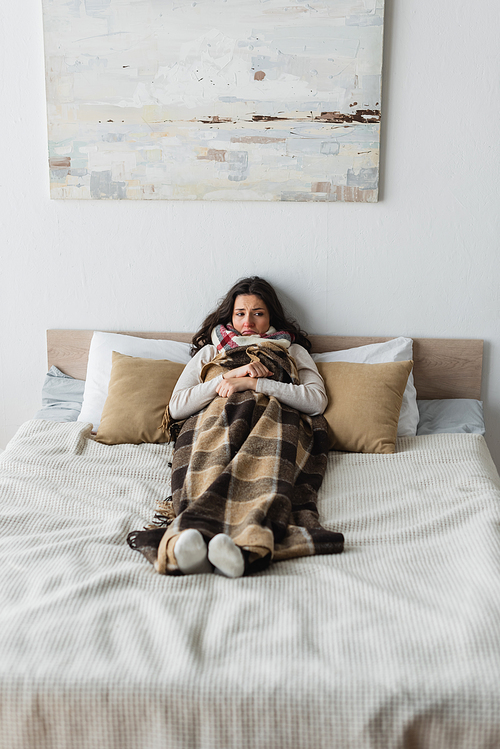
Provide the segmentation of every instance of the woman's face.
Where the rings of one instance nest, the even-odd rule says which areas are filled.
[[[232,324],[235,329],[241,335],[246,336],[266,333],[270,326],[270,317],[268,309],[264,301],[255,295],[238,295],[235,300],[233,309]]]

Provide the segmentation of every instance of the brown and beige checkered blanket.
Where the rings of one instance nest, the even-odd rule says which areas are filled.
[[[178,535],[187,528],[197,528],[208,541],[218,533],[226,533],[246,554],[246,574],[264,569],[270,562],[310,555],[340,553],[343,549],[343,534],[325,530],[319,522],[316,500],[326,469],[328,441],[324,416],[307,416],[271,397],[250,390],[234,394],[229,398],[216,397],[207,407],[184,422],[176,441],[172,469],[172,505],[175,518],[167,527],[131,534],[134,548],[142,551],[161,573],[174,574],[178,571],[173,551]],[[282,347],[270,342],[262,346],[248,346],[221,353],[202,371],[202,379],[206,381],[226,370],[238,367],[258,358],[273,372],[273,378],[279,381],[299,383],[294,361]],[[160,521],[162,513],[169,514],[169,507],[159,507]]]

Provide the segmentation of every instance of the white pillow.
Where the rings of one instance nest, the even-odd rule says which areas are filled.
[[[119,334],[99,332],[94,332],[90,347],[82,408],[77,420],[92,423],[94,433],[98,429],[103,408],[107,397],[112,365],[112,351],[131,356],[158,360],[165,359],[178,363],[187,364],[190,360],[190,344],[167,340],[147,339]]]
[[[413,342],[411,338],[399,337],[386,342],[371,344],[346,350],[312,354],[314,362],[334,362],[338,361],[354,363],[380,363],[413,360]],[[419,420],[419,415],[416,390],[414,384],[413,372],[411,372],[405,389],[399,418],[397,436],[415,436]]]

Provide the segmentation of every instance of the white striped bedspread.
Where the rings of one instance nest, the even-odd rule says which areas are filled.
[[[171,445],[104,446],[89,439],[89,424],[31,421],[23,425],[0,458],[0,748],[5,749],[391,749],[492,749],[500,746],[500,481],[482,436],[465,434],[401,438],[393,456],[332,453],[319,504],[323,524],[346,535],[346,551],[341,555],[297,559],[272,565],[264,574],[233,580],[214,575],[163,577],[124,541],[128,533],[152,520],[156,501],[169,495]]]

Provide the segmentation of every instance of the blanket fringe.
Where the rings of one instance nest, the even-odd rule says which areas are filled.
[[[145,527],[145,528],[149,530],[157,528],[167,528],[172,523],[176,516],[173,506],[172,495],[163,500],[158,500],[156,510],[152,523]]]
[[[168,442],[175,442],[182,427],[185,421],[185,420],[176,421],[171,416],[168,405],[165,408],[163,415],[162,422],[157,429],[162,431]]]
[[[166,435],[168,441],[170,441],[171,421],[171,417],[169,412],[168,403],[165,408],[163,416],[162,421],[158,429],[162,431],[164,435]]]

